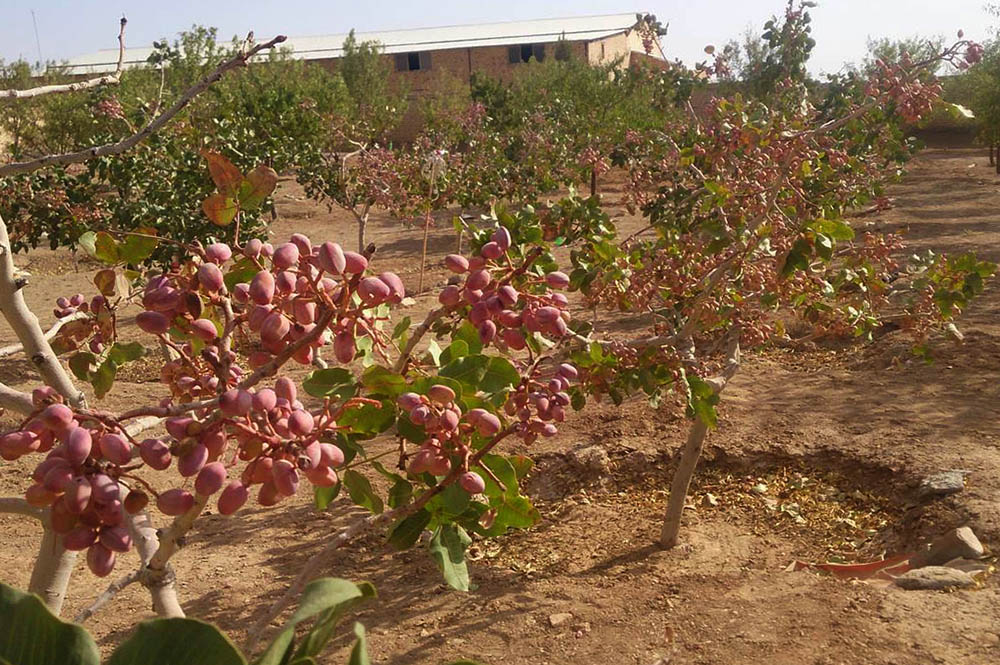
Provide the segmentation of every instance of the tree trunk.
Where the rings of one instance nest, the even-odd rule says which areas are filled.
[[[596,168],[592,167],[591,171],[590,186],[590,195],[593,196],[597,193],[597,184],[598,176],[597,178]]]
[[[430,212],[429,211],[425,217],[422,250],[421,263],[417,293],[422,293],[423,289],[425,269],[429,229],[431,218]]]
[[[995,160],[994,149],[995,147],[993,143],[990,143],[989,148],[989,166],[995,166]]]
[[[366,244],[366,230],[368,218],[368,214],[366,212],[365,214],[357,217],[358,227],[358,252],[362,254],[365,250]]]
[[[77,557],[77,552],[65,550],[61,543],[61,537],[45,524],[43,535],[28,587],[29,592],[39,595],[55,616],[60,614],[67,588]]]
[[[160,563],[155,567],[150,565],[159,550],[160,542],[157,536],[157,532],[145,511],[133,516],[129,516],[126,523],[140,558],[142,570],[138,580],[151,594],[154,612],[160,617],[185,617],[176,594],[175,574],[167,562]]]
[[[690,484],[698,463],[708,429],[708,425],[698,418],[692,425],[686,442],[682,451],[680,460],[672,481],[667,508],[663,525],[661,530],[660,543],[661,548],[668,549],[676,545],[684,508]]]
[[[702,451],[709,426],[700,418],[696,418],[690,429],[687,440],[681,452],[680,459],[671,484],[671,488],[659,542],[661,548],[668,549],[676,546],[684,509],[690,485]],[[740,365],[740,340],[741,330],[739,325],[730,331],[730,338],[725,367],[719,375],[706,381],[712,388],[716,395],[720,395],[738,370]]]

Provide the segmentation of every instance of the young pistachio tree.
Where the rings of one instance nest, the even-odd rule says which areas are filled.
[[[849,210],[877,198],[906,155],[899,125],[913,122],[930,110],[941,88],[922,73],[940,61],[969,62],[978,57],[978,45],[960,41],[924,62],[884,64],[856,86],[835,89],[838,98],[825,100],[820,111],[813,107],[804,87],[789,78],[778,82],[775,99],[799,102],[770,105],[738,97],[718,101],[710,116],[658,134],[632,135],[627,192],[631,207],[646,216],[648,225],[616,245],[605,238],[573,253],[572,283],[590,302],[650,322],[647,336],[638,339],[601,341],[591,333],[587,348],[572,355],[582,372],[583,390],[620,401],[628,392],[643,391],[656,398],[667,388],[679,392],[694,421],[675,474],[661,537],[662,547],[676,545],[684,501],[707,431],[716,424],[718,398],[740,366],[740,351],[787,335],[787,321],[799,318],[812,330],[807,336],[846,335],[867,341],[885,323],[909,329],[916,337],[918,353],[926,354],[926,341],[934,327],[958,334],[952,322],[996,268],[969,255],[951,258],[932,255],[917,258],[898,280],[900,239],[893,234],[859,233],[844,219]],[[801,32],[789,30],[792,39],[800,42]]]

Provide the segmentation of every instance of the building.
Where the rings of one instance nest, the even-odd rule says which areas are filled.
[[[658,44],[654,44],[654,53],[646,54],[640,33],[642,14],[632,13],[561,18],[356,33],[357,42],[374,41],[381,45],[395,77],[403,80],[411,94],[418,97],[430,91],[447,79],[467,81],[475,71],[508,80],[528,61],[559,57],[568,51],[575,57],[596,65],[619,61],[627,65],[640,59],[663,61],[663,53]],[[333,69],[342,54],[347,33],[321,36],[290,37],[284,45],[291,57],[311,61]],[[66,65],[69,75],[87,76],[114,71],[119,55],[118,49],[109,49],[71,59]],[[126,66],[142,66],[153,50],[148,48],[126,48],[125,58]]]

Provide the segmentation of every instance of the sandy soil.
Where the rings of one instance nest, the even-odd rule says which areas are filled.
[[[976,590],[947,593],[903,591],[880,584],[842,582],[816,573],[783,571],[792,560],[861,560],[912,549],[948,528],[970,525],[988,547],[1000,540],[1000,427],[996,414],[1000,379],[1000,292],[993,286],[962,320],[965,344],[938,343],[934,365],[911,358],[906,341],[892,333],[865,350],[774,351],[751,357],[723,401],[721,426],[711,437],[686,516],[683,546],[664,553],[653,547],[676,451],[687,426],[670,405],[655,410],[640,401],[590,408],[572,418],[557,436],[529,452],[540,465],[529,486],[544,519],[535,529],[474,546],[472,569],[478,588],[468,595],[446,589],[425,551],[392,552],[377,533],[329,558],[323,573],[375,583],[380,597],[356,615],[369,628],[373,662],[397,665],[440,663],[462,656],[511,665],[594,665],[606,663],[764,663],[775,665],[1000,663],[1000,593],[993,577]],[[342,499],[320,514],[302,497],[274,509],[246,508],[237,518],[205,517],[175,560],[183,605],[190,615],[215,622],[238,639],[329,535],[360,512]],[[912,248],[953,252],[971,250],[1000,261],[995,211],[1000,204],[999,182],[980,153],[962,149],[924,151],[894,192],[896,208],[857,223],[905,229]],[[58,294],[89,291],[94,268],[62,252],[36,251],[19,260],[33,275],[26,296],[49,324],[51,301]],[[354,238],[349,218],[305,201],[300,190],[286,181],[279,190],[276,238],[298,230],[317,238]],[[420,232],[379,217],[371,224],[379,265],[397,270],[408,285],[417,283]],[[25,519],[0,514],[0,579],[24,588],[40,529]],[[89,623],[104,649],[120,641],[136,620],[149,616],[148,595],[132,586]],[[921,505],[912,490],[924,474],[953,468],[971,470],[965,492]],[[159,383],[140,373],[118,383],[106,401],[111,408],[161,393]],[[73,579],[65,613],[71,616],[106,586],[80,565]],[[33,377],[28,362],[6,359],[0,365],[0,380],[26,387]],[[27,463],[0,464],[0,494],[18,493]],[[456,242],[444,217],[431,235],[430,252],[437,259]],[[325,662],[345,662],[347,639],[338,641]],[[596,445],[608,455],[587,461],[574,450]],[[426,310],[430,299],[419,296],[413,314]],[[571,613],[572,617],[553,627],[552,614]],[[433,268],[428,283],[440,283],[446,275]],[[131,554],[118,565],[125,571],[137,562]],[[10,341],[10,330],[0,327],[0,344]]]

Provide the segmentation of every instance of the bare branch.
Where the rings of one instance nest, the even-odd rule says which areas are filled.
[[[106,590],[99,595],[90,606],[80,611],[73,619],[74,623],[83,623],[92,616],[111,600],[120,591],[139,580],[139,571],[133,571],[133,572],[111,583]]]
[[[120,154],[130,149],[160,129],[196,97],[221,78],[228,71],[246,65],[252,57],[263,50],[270,49],[286,40],[285,36],[279,35],[269,41],[240,52],[228,60],[223,62],[209,75],[188,89],[177,102],[160,114],[140,131],[119,142],[91,147],[83,150],[55,155],[49,155],[36,159],[23,162],[15,162],[0,166],[0,176],[6,176],[29,172],[48,166],[81,163],[95,158]]]
[[[124,40],[124,35],[127,19],[123,16],[120,20],[120,30],[118,38],[119,44],[119,57],[116,69],[114,73],[83,81],[66,84],[58,84],[42,86],[22,90],[16,89],[0,90],[0,99],[20,99],[37,97],[49,94],[58,94],[90,89],[104,85],[115,85],[119,83],[123,69],[125,49]]]
[[[41,508],[33,506],[24,499],[19,497],[0,497],[0,513],[5,513],[18,514],[34,518],[44,522],[45,519],[45,511]]]
[[[84,312],[77,312],[68,316],[58,319],[54,325],[44,334],[44,339],[49,341],[56,336],[61,328],[72,321],[82,320],[87,318],[88,314]],[[23,350],[23,345],[19,343],[0,348],[0,357],[3,357],[15,354]]]
[[[30,394],[18,391],[0,382],[0,408],[26,415],[33,411],[34,407]]]

